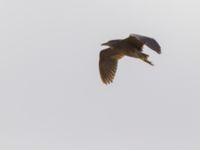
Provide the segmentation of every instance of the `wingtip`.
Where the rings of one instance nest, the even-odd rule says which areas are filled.
[[[162,53],[161,48],[160,49],[159,47],[158,54],[161,54]]]

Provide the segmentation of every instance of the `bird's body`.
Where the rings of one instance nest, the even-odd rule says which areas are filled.
[[[153,65],[148,59],[149,55],[146,54],[142,52],[142,49],[144,44],[151,48],[153,50],[160,54],[161,52],[159,44],[153,39],[151,38],[135,34],[131,34],[128,38],[120,40],[114,40],[108,41],[108,42],[101,45],[105,45],[110,47],[106,49],[105,49],[100,52],[100,56],[99,65],[100,73],[102,81],[106,84],[108,84],[112,82],[114,78],[117,68],[117,64],[119,59],[120,59],[124,56],[128,56],[140,59],[147,63],[151,65]]]

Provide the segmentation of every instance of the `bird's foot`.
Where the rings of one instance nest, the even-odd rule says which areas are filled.
[[[142,59],[143,61],[151,65],[152,66],[154,66],[154,64],[150,61],[146,59]]]

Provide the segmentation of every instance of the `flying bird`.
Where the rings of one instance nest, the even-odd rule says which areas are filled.
[[[160,46],[156,40],[152,38],[136,34],[130,34],[128,38],[122,39],[112,40],[102,44],[104,46],[108,46],[108,48],[100,51],[99,68],[101,78],[103,82],[103,83],[108,84],[112,83],[117,69],[118,60],[125,56],[129,56],[132,57],[137,58],[153,66],[152,62],[148,60],[149,55],[143,53],[143,45],[145,45],[147,46],[159,54],[161,54],[161,50]]]

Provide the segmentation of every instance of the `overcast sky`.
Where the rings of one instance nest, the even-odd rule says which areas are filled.
[[[32,1],[20,0],[1,0],[0,5],[0,112],[0,150],[7,150],[200,150],[200,61],[199,57],[200,51],[199,41],[200,37],[200,0],[91,0],[36,0]],[[126,38],[130,33],[137,33],[155,38],[160,44],[162,48],[161,56],[144,46],[144,51],[150,55],[150,60],[156,65],[153,67],[137,59],[127,57],[119,61],[117,73],[113,84],[107,86],[102,83],[99,74],[98,65],[99,53],[102,48],[100,44],[112,39]]]

